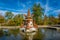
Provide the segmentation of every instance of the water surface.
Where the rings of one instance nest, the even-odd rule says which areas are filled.
[[[50,29],[44,29],[40,28],[37,33],[33,36],[33,40],[60,40],[60,32],[56,30]],[[19,29],[0,29],[0,40],[27,40],[25,37],[25,36],[21,35]],[[27,37],[28,36],[26,36],[26,37]]]

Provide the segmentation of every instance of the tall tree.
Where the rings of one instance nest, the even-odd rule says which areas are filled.
[[[6,12],[5,15],[6,19],[13,19],[11,18],[15,15],[11,12]]]
[[[41,19],[43,14],[42,10],[43,10],[40,5],[41,4],[34,4],[32,10],[32,14],[34,14],[33,18],[36,22],[37,24],[41,23],[39,21],[39,19]]]

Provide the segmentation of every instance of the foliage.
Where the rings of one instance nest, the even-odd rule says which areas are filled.
[[[50,14],[49,18],[48,22],[49,20],[48,24],[51,25],[57,24],[57,18],[55,18],[52,14],[51,16]]]
[[[16,24],[17,25],[21,25],[23,21],[23,15],[21,14],[17,14],[19,15],[15,15],[13,19]]]
[[[58,14],[58,24],[60,24],[60,14]]]
[[[53,16],[53,14],[46,16],[48,15],[44,15],[44,11],[42,7],[41,8],[40,4],[34,4],[32,8],[32,10],[33,18],[36,23],[36,24],[41,25],[55,25],[59,24],[60,26],[60,15],[59,13],[57,17]],[[4,16],[0,14],[0,25],[3,26],[20,26],[23,22],[23,17],[24,19],[23,14],[17,14],[15,15],[11,12],[7,11]]]
[[[5,20],[4,16],[0,15],[0,25],[4,24]]]
[[[48,25],[48,18],[45,14],[44,19],[44,25]]]
[[[12,19],[14,15],[12,12],[8,12],[8,10],[5,14],[6,19]]]
[[[12,12],[8,12],[8,10],[5,14],[5,16],[0,16],[1,18],[0,19],[0,23],[3,23],[5,19],[5,24],[2,25],[9,26],[17,26],[22,24],[23,20],[23,15],[21,14],[14,15]]]
[[[34,6],[32,8],[32,14],[34,14],[33,19],[37,22],[35,23],[39,24],[39,20],[42,18],[43,14],[42,10],[43,10],[40,5],[41,4],[36,5],[38,4],[34,4]]]
[[[15,24],[14,20],[10,19],[9,21],[8,19],[7,26],[16,26],[16,22]]]

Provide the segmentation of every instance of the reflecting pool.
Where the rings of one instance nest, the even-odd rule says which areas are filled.
[[[56,30],[52,29],[47,29],[39,28],[35,35],[34,35],[32,40],[60,40],[60,32]],[[20,30],[18,29],[0,29],[0,40],[27,40],[28,36],[24,36],[20,34]]]

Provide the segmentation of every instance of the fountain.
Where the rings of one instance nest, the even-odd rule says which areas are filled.
[[[30,14],[30,10],[28,10],[28,14],[23,16],[25,16],[25,17],[24,21],[20,28],[20,33],[25,36],[25,35],[28,36],[28,40],[32,40],[33,36],[34,35],[35,35],[38,29],[38,27],[35,23],[35,22],[32,18]]]

